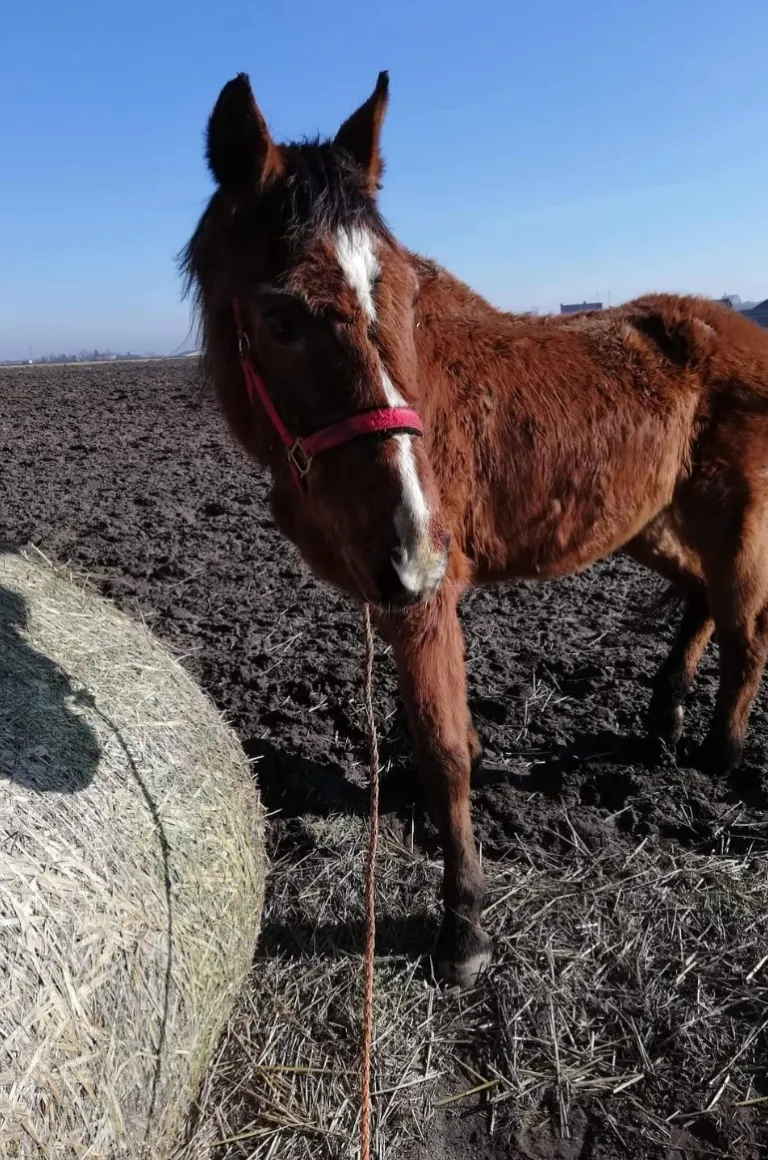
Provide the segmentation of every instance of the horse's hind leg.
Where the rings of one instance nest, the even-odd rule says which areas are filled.
[[[684,611],[669,653],[654,677],[648,715],[650,729],[670,746],[676,746],[682,737],[684,720],[684,701],[691,689],[700,660],[712,636],[714,625],[705,600],[688,596],[685,600]]]
[[[703,763],[713,772],[726,773],[735,769],[741,760],[751,706],[758,688],[768,654],[768,496],[752,495],[746,500],[733,501],[719,509],[716,519],[700,522],[701,553],[707,579],[710,605],[714,616],[720,655],[720,681],[711,725],[702,748]]]
[[[700,562],[695,554],[682,544],[663,514],[625,547],[626,553],[658,573],[673,584],[683,598],[684,610],[671,650],[653,678],[651,699],[648,713],[649,731],[670,746],[675,746],[683,735],[684,701],[692,686],[698,665],[714,630],[714,622],[710,613],[705,581]]]
[[[491,941],[480,925],[485,888],[470,821],[470,724],[466,695],[463,637],[458,619],[455,596],[443,589],[433,600],[397,616],[379,618],[378,628],[392,645],[399,673],[401,692],[410,721],[416,761],[429,810],[438,829],[444,856],[443,896],[445,912],[434,956],[436,974],[445,982],[470,986],[491,956]]]

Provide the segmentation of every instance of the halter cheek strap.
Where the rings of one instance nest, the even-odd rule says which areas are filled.
[[[302,492],[306,489],[306,478],[315,456],[334,449],[365,436],[406,434],[423,436],[423,426],[417,413],[411,408],[383,407],[360,412],[305,437],[297,437],[290,432],[282,420],[261,377],[255,369],[251,358],[250,343],[243,321],[243,315],[238,299],[232,299],[237,330],[239,357],[251,405],[257,400],[261,403],[286,450],[293,478]]]

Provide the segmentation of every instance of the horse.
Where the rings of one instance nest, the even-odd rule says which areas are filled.
[[[481,748],[468,708],[459,601],[471,586],[522,579],[547,579],[577,572],[614,553],[623,552],[661,575],[683,602],[682,618],[670,652],[651,684],[649,733],[674,748],[682,737],[684,700],[713,631],[719,642],[719,687],[706,738],[697,753],[702,765],[721,775],[739,766],[752,703],[768,653],[768,334],[732,310],[703,298],[654,293],[611,308],[558,316],[521,316],[499,310],[436,262],[401,245],[378,208],[383,168],[381,133],[389,96],[389,75],[382,71],[372,92],[331,137],[283,143],[273,140],[245,72],[224,85],[207,120],[206,157],[216,187],[179,259],[186,289],[199,313],[204,361],[229,431],[269,475],[272,518],[318,579],[370,607],[378,635],[391,646],[426,804],[436,824],[443,852],[442,921],[431,958],[437,979],[462,988],[473,985],[492,957],[492,942],[482,925],[484,884],[470,817],[470,774]]]

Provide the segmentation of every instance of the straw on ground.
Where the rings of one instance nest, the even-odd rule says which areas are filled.
[[[373,1155],[380,1160],[437,1154],[443,1118],[478,1106],[484,1127],[520,1140],[542,1130],[555,1137],[575,1134],[574,1109],[599,1102],[618,1135],[628,1112],[642,1120],[649,1147],[665,1155],[672,1124],[760,1099],[760,1061],[765,1052],[768,1011],[765,917],[768,906],[768,858],[764,853],[735,857],[665,850],[647,840],[619,859],[615,849],[590,850],[575,836],[568,852],[523,845],[505,862],[486,863],[490,894],[486,918],[500,948],[488,977],[470,994],[440,993],[425,980],[414,948],[428,946],[439,916],[436,905],[441,868],[384,827],[377,869],[377,958],[374,1063]],[[364,820],[337,817],[271,820],[283,855],[271,866],[262,932],[248,987],[226,1031],[199,1097],[198,1117],[184,1160],[314,1160],[318,1156],[347,1160],[355,1155],[357,1138],[361,952],[364,922],[362,880],[366,840]]]

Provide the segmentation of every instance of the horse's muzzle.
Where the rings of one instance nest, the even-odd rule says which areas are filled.
[[[436,594],[446,573],[448,558],[447,548],[439,549],[425,543],[413,552],[401,547],[392,552],[379,570],[375,579],[380,603],[391,608],[403,608],[426,601]]]

